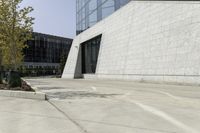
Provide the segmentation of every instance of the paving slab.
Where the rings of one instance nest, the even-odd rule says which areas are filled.
[[[24,99],[5,97],[0,97],[0,133],[82,133],[80,129],[72,122],[46,101],[36,100]]]
[[[97,80],[81,80],[83,79],[74,80],[46,78],[47,79],[25,79],[39,91],[46,93],[49,103],[75,124],[81,128],[82,132],[93,133],[200,133],[200,87],[190,86],[184,86],[160,84],[140,83],[128,81]]]

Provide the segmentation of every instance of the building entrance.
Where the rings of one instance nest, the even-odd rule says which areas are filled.
[[[82,74],[91,74],[96,72],[96,68],[98,59],[99,52],[101,39],[101,35],[98,36],[81,44],[82,56]]]

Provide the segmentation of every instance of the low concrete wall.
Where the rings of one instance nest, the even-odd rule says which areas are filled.
[[[75,38],[70,52],[68,58],[62,78],[73,78],[77,75],[81,75],[80,59],[78,56],[80,44],[98,35],[102,34],[101,44],[97,66],[96,73],[96,78],[125,79],[129,80],[150,81],[182,83],[200,84],[200,8],[200,1],[132,1],[108,17],[82,33]],[[79,67],[79,70],[75,69]]]

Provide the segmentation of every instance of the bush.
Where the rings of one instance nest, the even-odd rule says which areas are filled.
[[[9,87],[21,87],[21,78],[19,73],[14,71],[10,71],[8,75],[8,81]]]
[[[2,73],[0,71],[0,84],[4,83],[2,81]]]

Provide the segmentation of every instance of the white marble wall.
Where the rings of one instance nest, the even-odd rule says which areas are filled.
[[[138,80],[163,82],[174,82],[200,84],[200,1],[133,1],[128,4],[113,14],[84,32],[77,36],[74,40],[62,77],[65,78],[74,78],[74,75],[81,75],[80,67],[80,61],[77,62],[79,48],[79,44],[96,36],[102,33],[102,39],[97,66],[96,77],[99,78],[124,79],[131,80]]]

